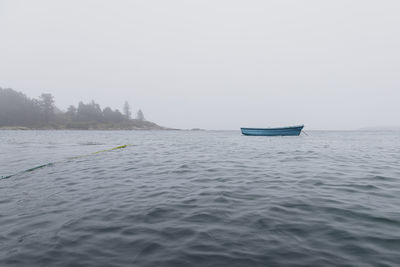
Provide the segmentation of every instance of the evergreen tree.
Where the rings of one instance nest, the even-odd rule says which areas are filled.
[[[131,119],[131,111],[129,103],[126,101],[125,101],[123,109],[124,116],[128,119]]]
[[[40,97],[40,104],[42,108],[44,115],[44,119],[46,123],[50,121],[49,120],[54,114],[54,98],[51,94],[47,93],[42,93]]]
[[[142,121],[146,120],[145,119],[143,112],[142,112],[140,108],[139,111],[137,113],[136,119]]]
[[[72,120],[74,120],[76,118],[77,112],[77,108],[75,106],[71,105],[68,108],[68,109],[66,113],[67,117],[71,119]]]
[[[98,104],[93,101],[90,102],[92,103],[84,104],[83,102],[79,102],[77,113],[77,119],[82,122],[94,122],[92,123],[98,122],[102,122],[103,120],[103,114],[99,104]]]
[[[41,110],[41,106],[39,102],[35,99],[31,99],[22,93],[13,90],[9,88],[5,89],[0,88],[0,126],[33,126],[40,125],[43,120],[43,114]]]

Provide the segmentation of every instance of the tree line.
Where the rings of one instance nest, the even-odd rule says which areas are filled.
[[[95,129],[128,128],[126,129],[159,127],[158,125],[146,121],[143,112],[139,109],[135,118],[132,118],[131,107],[126,100],[121,113],[118,109],[113,110],[109,106],[102,109],[100,105],[93,101],[87,103],[79,102],[77,107],[72,105],[68,107],[67,111],[65,112],[56,107],[53,95],[48,93],[41,94],[38,99],[28,97],[24,94],[9,88],[4,89],[0,87],[0,127],[23,126],[21,127],[36,128]]]

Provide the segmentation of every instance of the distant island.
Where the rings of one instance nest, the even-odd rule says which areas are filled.
[[[44,92],[38,99],[28,97],[24,94],[9,88],[4,89],[0,87],[0,129],[67,129],[90,130],[168,130],[168,128],[160,126],[155,123],[146,120],[142,111],[139,109],[134,119],[131,115],[131,109],[129,103],[125,102],[122,113],[117,109],[114,110],[109,107],[101,108],[100,105],[92,101],[88,103],[79,102],[77,107],[71,105],[65,112],[56,107],[53,95]]]
[[[374,127],[366,127],[360,128],[357,130],[364,131],[400,131],[400,126],[379,126],[381,127],[378,126]]]

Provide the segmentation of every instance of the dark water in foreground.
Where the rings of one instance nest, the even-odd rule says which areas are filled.
[[[51,162],[55,164],[29,172],[23,172],[6,179],[0,179],[0,266],[398,266],[400,262],[400,132],[309,132],[310,136],[290,137],[244,137],[238,132],[140,132],[32,131],[28,132],[0,131],[0,177]],[[72,159],[68,158],[124,144],[133,144],[128,148]]]

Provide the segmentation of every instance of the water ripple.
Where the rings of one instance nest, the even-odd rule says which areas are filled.
[[[310,136],[295,138],[246,138],[235,132],[133,132],[129,131],[111,132],[59,131],[34,133],[5,131],[0,133],[0,141],[2,145],[0,171],[2,175],[19,173],[8,179],[0,180],[0,266],[397,266],[400,261],[400,183],[400,153],[399,133],[323,132],[310,132]],[[97,154],[90,157],[67,160],[72,156],[85,154],[126,143],[136,144],[123,150]],[[40,166],[51,162],[58,162],[50,166],[26,172],[17,173],[32,166]]]

